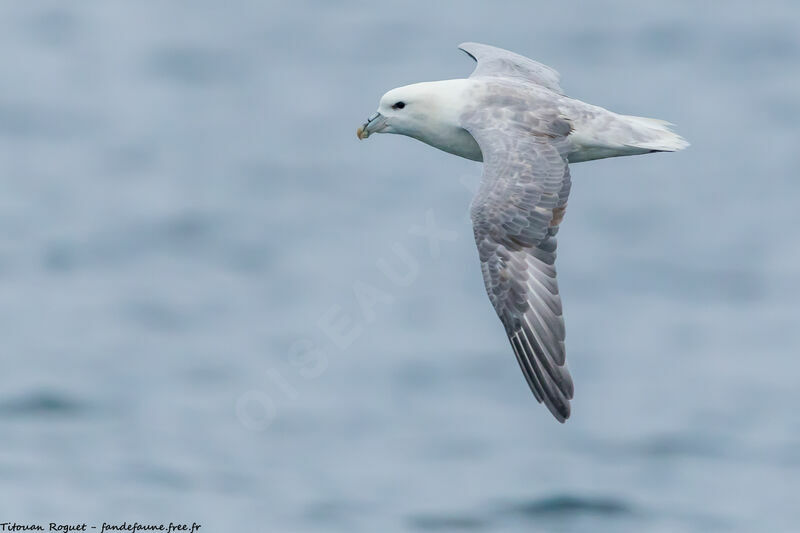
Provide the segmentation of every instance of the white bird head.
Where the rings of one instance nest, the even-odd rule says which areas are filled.
[[[357,135],[359,139],[365,139],[374,133],[392,133],[406,135],[448,152],[475,160],[481,160],[480,150],[472,137],[460,126],[460,119],[466,100],[467,80],[446,80],[442,81],[417,83],[393,89],[384,94],[380,101],[377,111],[358,128]]]
[[[360,139],[365,139],[374,133],[392,133],[408,135],[413,137],[438,119],[439,100],[437,88],[430,83],[418,83],[393,89],[384,94],[380,101],[377,111],[357,130],[357,134]]]

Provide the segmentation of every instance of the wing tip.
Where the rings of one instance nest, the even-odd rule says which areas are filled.
[[[476,45],[480,45],[480,43],[470,42],[464,42],[458,45],[458,49],[462,51],[466,54],[476,62],[478,61],[476,55],[469,50]]]
[[[538,355],[530,342],[524,329],[508,336],[521,369],[534,396],[539,403],[544,403],[548,410],[560,423],[564,423],[571,415],[571,402],[574,389],[570,375],[565,366],[558,365],[558,369],[563,369],[565,375],[558,381],[552,374],[553,370],[545,359],[548,355]]]
[[[554,409],[556,408],[551,409],[548,403],[548,408],[553,416],[559,423],[564,424],[570,418],[571,412],[571,405],[568,399],[565,403],[565,406],[563,410]]]

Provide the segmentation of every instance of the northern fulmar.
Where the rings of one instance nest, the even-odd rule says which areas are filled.
[[[569,163],[612,157],[681,150],[689,144],[670,130],[668,121],[623,115],[563,95],[558,73],[545,65],[506,50],[479,43],[465,43],[458,46],[478,63],[469,78],[418,83],[389,90],[381,99],[377,110],[356,132],[361,140],[376,132],[407,135],[449,153],[484,163],[481,183],[470,210],[486,291],[505,329],[524,377],[537,400],[544,403],[556,419],[563,423],[569,416],[574,387],[565,360],[565,331],[555,269],[556,234],[564,216],[571,185]]]

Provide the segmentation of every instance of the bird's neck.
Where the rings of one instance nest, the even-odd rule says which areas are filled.
[[[428,110],[420,127],[406,133],[408,135],[443,151],[469,159],[482,162],[482,154],[475,140],[461,125],[460,119],[463,112],[466,99],[464,95],[469,88],[469,79],[453,79],[419,84],[421,89],[427,93]]]

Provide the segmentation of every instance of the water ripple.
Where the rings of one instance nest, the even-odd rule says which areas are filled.
[[[424,531],[477,531],[486,529],[488,524],[482,519],[476,517],[464,516],[425,514],[427,515],[417,515],[409,518],[408,523],[411,528]]]
[[[0,402],[0,416],[11,417],[61,416],[73,416],[82,414],[87,410],[86,406],[81,402],[61,393],[50,391],[40,391],[27,394]]]
[[[586,514],[612,516],[623,516],[637,514],[635,508],[627,502],[614,498],[598,496],[594,497],[563,494],[543,498],[528,502],[520,502],[512,505],[507,508],[511,512],[528,517],[533,517]]]

